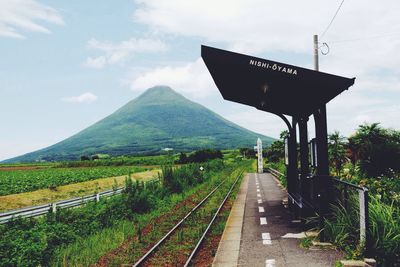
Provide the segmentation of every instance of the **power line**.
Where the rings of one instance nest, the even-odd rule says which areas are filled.
[[[374,35],[362,37],[350,39],[337,40],[329,41],[330,44],[342,43],[353,42],[368,40],[378,39],[382,39],[390,37],[395,37],[399,35],[400,35],[400,32],[395,32],[393,33],[389,33],[377,35]]]
[[[342,1],[339,6],[334,15],[328,26],[326,28],[324,32],[322,33],[320,38],[322,39],[322,38],[329,29],[339,12],[344,2],[344,0],[342,0]]]

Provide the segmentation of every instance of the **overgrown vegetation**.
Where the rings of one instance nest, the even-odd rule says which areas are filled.
[[[400,210],[398,206],[390,205],[383,203],[377,196],[371,196],[369,204],[369,218],[370,226],[368,230],[372,245],[370,254],[378,260],[379,266],[398,266],[400,257]],[[356,195],[346,208],[340,204],[333,206],[334,217],[325,221],[325,234],[334,244],[346,252],[347,257],[353,259],[358,259],[364,256],[364,244],[360,244],[360,233],[359,216],[360,216],[357,196]]]
[[[368,187],[370,199],[369,204],[369,233],[372,238],[370,256],[377,258],[379,266],[400,266],[400,184],[400,131],[382,128],[378,123],[360,125],[354,134],[348,138],[342,137],[338,131],[328,135],[328,150],[330,161],[330,171],[332,175],[351,183]],[[348,258],[360,258],[364,256],[364,244],[359,244],[360,237],[359,206],[358,194],[354,197],[350,197],[346,204],[340,201],[332,208],[333,216],[325,223],[325,229],[328,239],[346,252]],[[280,140],[276,141],[266,150],[267,165],[282,172],[285,168],[283,162],[284,152],[283,135]]]
[[[102,247],[99,252],[105,253],[104,248],[111,249],[138,230],[128,230],[127,225],[137,222],[144,216],[156,211],[160,207],[167,206],[176,196],[175,191],[179,196],[205,182],[210,181],[210,177],[227,168],[221,160],[217,160],[202,164],[204,170],[200,172],[200,164],[191,164],[175,168],[166,165],[160,181],[144,183],[140,182],[134,182],[130,179],[126,179],[126,188],[123,194],[102,200],[97,203],[90,203],[83,207],[74,209],[58,210],[56,214],[49,213],[46,217],[35,219],[17,219],[5,225],[0,225],[0,266],[40,266],[60,265],[71,259],[65,249],[70,246],[79,246],[78,244],[90,240],[92,245]],[[110,244],[97,244],[95,236],[100,232],[108,236],[115,234]]]
[[[332,173],[338,177],[354,184],[365,186],[369,189],[369,233],[371,240],[370,256],[377,258],[379,266],[387,266],[400,265],[400,213],[399,209],[400,205],[400,132],[380,127],[378,123],[360,125],[356,132],[346,140],[337,131],[329,136],[329,153]],[[346,252],[348,258],[361,258],[364,254],[364,244],[360,244],[359,221],[359,201],[357,195],[349,199],[346,209],[341,201],[333,207],[334,217],[326,222],[325,229],[331,241]]]

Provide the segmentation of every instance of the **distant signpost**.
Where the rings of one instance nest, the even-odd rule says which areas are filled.
[[[263,173],[263,163],[262,146],[262,142],[260,138],[258,138],[257,141],[257,147],[256,145],[257,151],[257,159],[258,157],[257,163],[257,167],[258,173]]]

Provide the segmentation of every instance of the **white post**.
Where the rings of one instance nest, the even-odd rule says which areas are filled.
[[[262,142],[260,138],[258,138],[257,141],[257,146],[258,162],[258,173],[263,173],[263,163],[262,146]]]
[[[96,195],[96,202],[99,202],[100,200],[100,195],[98,192]]]
[[[57,208],[56,207],[56,203],[52,203],[52,212],[55,213],[56,213]]]
[[[359,196],[359,200],[360,218],[360,243],[362,244],[364,243],[365,245],[366,237],[366,212],[364,191],[362,190],[358,190]]]

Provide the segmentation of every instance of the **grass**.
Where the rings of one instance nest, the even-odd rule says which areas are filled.
[[[119,242],[109,242],[111,231],[115,235],[120,235],[124,230],[123,225],[116,224],[112,229],[104,229],[93,236],[89,238],[82,239],[74,243],[59,250],[54,258],[54,266],[61,266],[63,262],[67,261],[70,266],[90,265],[97,262],[101,256],[121,245],[126,239],[120,239]],[[138,225],[142,228],[146,225],[156,226],[155,222],[157,218],[168,212],[186,197],[196,195],[202,188],[210,186],[206,184],[203,184],[192,189],[183,194],[174,194],[169,197],[169,201],[164,201],[158,205],[159,208],[147,214],[138,215],[136,218],[136,224],[132,224],[132,230],[128,238],[137,238],[139,233]],[[157,227],[153,227],[157,230],[151,232],[151,234],[145,237],[145,240],[155,240],[163,234]],[[167,228],[170,227],[169,220],[173,221],[176,219],[173,217],[180,214],[175,211],[174,216],[170,216],[161,223],[167,224]],[[138,248],[136,249],[139,253],[140,244],[143,243],[138,240],[132,244],[139,244]],[[96,243],[92,242],[96,239]]]
[[[226,175],[228,170],[225,169],[212,175],[211,179],[207,182],[190,189],[184,193],[169,195],[168,200],[164,200],[158,204],[156,209],[147,214],[142,214],[135,217],[136,222],[130,232],[129,240],[119,252],[116,257],[109,258],[111,262],[107,262],[108,266],[118,265],[122,263],[133,262],[138,259],[149,245],[157,241],[163,235],[189,210],[217,183]],[[106,229],[99,232],[92,237],[80,240],[70,245],[59,250],[54,258],[55,266],[61,266],[66,260],[70,266],[85,266],[97,262],[101,256],[115,249],[128,239],[120,232],[124,232],[123,225],[117,225],[111,229]],[[175,237],[182,242],[173,250],[172,254],[176,252],[176,248],[183,249],[187,249],[187,245],[183,241],[192,236],[197,236],[199,233],[199,228],[190,232],[185,231],[180,233]],[[122,236],[125,238],[117,238],[110,241],[110,232],[118,236]],[[189,202],[179,208],[176,205],[184,200]]]
[[[369,204],[369,232],[371,240],[371,251],[369,256],[377,259],[379,266],[398,266],[400,263],[400,212],[399,207],[383,203],[380,199],[372,195]],[[359,221],[358,200],[354,198],[350,203],[349,209],[346,209],[340,204],[333,207],[334,215],[332,219],[326,221],[325,226],[325,232],[327,236],[332,242],[346,253],[346,258],[351,259],[358,259],[364,257],[364,244],[360,244],[359,237]]]
[[[306,238],[302,238],[300,241],[300,245],[302,248],[306,248],[307,249],[311,247],[313,239],[309,237],[304,237]]]
[[[204,205],[191,216],[188,220],[184,222],[183,226],[177,231],[169,239],[154,255],[148,263],[152,266],[171,265],[175,264],[182,266],[201,236],[226,194],[235,178],[236,178],[238,174],[235,170],[229,177],[229,182],[227,182],[222,185],[220,190],[216,191]]]
[[[96,191],[104,191],[113,188],[113,186],[123,186],[126,175],[121,176],[104,178],[83,182],[66,185],[57,187],[56,190],[48,189],[42,189],[34,191],[3,196],[0,196],[0,211],[10,210],[34,205],[38,205],[55,201],[92,194]],[[159,170],[155,168],[155,170],[134,173],[131,175],[134,180],[146,181],[156,177]]]
[[[54,266],[88,266],[92,263],[97,261],[100,256],[111,249],[116,247],[125,241],[137,231],[137,227],[130,221],[120,221],[113,226],[113,227],[102,230],[100,234],[93,235],[83,240],[81,240],[61,249],[59,253],[63,256],[57,258],[52,264]],[[82,248],[82,242],[86,245]],[[75,255],[72,257],[69,255]]]

